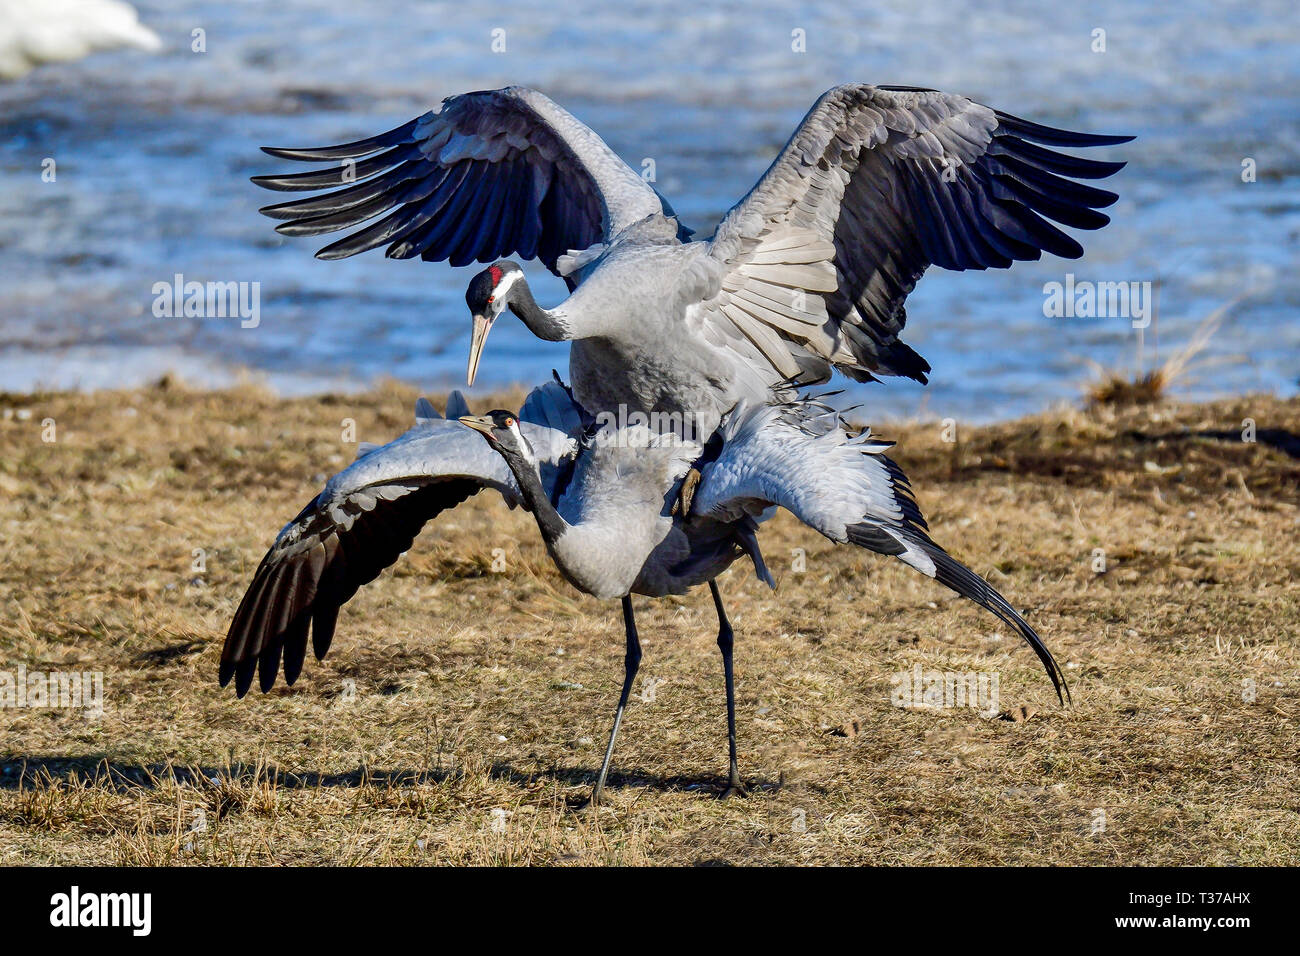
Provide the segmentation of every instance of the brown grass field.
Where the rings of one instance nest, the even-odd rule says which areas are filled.
[[[210,393],[167,382],[137,391],[0,396],[0,670],[103,672],[103,716],[68,708],[0,708],[0,864],[1295,864],[1300,857],[1300,401],[1254,397],[1209,404],[1056,413],[942,436],[938,422],[878,426],[911,477],[936,539],[1025,610],[1070,677],[1074,706],[1062,709],[1031,652],[989,615],[894,561],[828,542],[783,514],[764,528],[762,544],[780,586],[770,593],[741,561],[721,579],[737,632],[739,739],[748,799],[717,801],[726,752],[721,666],[707,589],[679,599],[636,599],[645,658],[619,743],[606,807],[594,815],[570,809],[594,781],[623,670],[619,607],[576,594],[550,565],[530,516],[486,493],[429,525],[411,553],[345,607],[329,657],[308,663],[298,685],[238,700],[215,685],[219,647],[232,611],[272,536],[356,450],[340,441],[342,419],[355,418],[358,439],[386,441],[408,425],[415,391],[393,384],[364,395],[286,400],[253,386]],[[1002,720],[964,709],[905,709],[891,705],[891,677],[919,665],[928,670],[998,673]],[[1241,440],[1243,419],[1256,421],[1257,442]],[[806,572],[793,571],[793,548],[806,548]],[[504,549],[505,570],[492,571],[494,548]]]

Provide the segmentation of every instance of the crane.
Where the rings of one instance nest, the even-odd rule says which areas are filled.
[[[625,628],[624,680],[605,756],[590,802],[600,802],[641,653],[631,596],[679,594],[707,582],[720,623],[717,641],[723,657],[729,752],[727,795],[744,793],[737,760],[733,658],[734,635],[715,579],[739,557],[749,555],[761,580],[774,585],[757,544],[756,526],[781,507],[832,540],[893,556],[995,614],[1031,644],[1060,696],[1068,691],[1059,667],[1033,628],[989,585],[933,542],[904,473],[883,452],[892,444],[850,430],[839,413],[818,398],[775,399],[734,409],[704,446],[642,424],[604,424],[587,413],[558,381],[533,390],[518,413],[500,410],[478,418],[454,395],[445,420],[421,398],[414,427],[384,447],[363,447],[357,461],[340,473],[278,534],[236,611],[222,651],[219,680],[244,697],[256,676],[264,693],[274,685],[280,666],[289,685],[301,675],[309,634],[318,659],[329,649],[340,606],[407,550],[428,520],[489,486],[533,514],[551,558],[570,584],[600,599],[621,599]],[[692,468],[701,476],[685,508],[679,489]]]
[[[1048,147],[1108,147],[1133,137],[1086,134],[1039,125],[957,95],[928,89],[860,84],[836,86],[818,99],[754,188],[725,215],[709,240],[694,240],[666,200],[586,126],[539,91],[517,87],[463,94],[386,133],[338,146],[264,150],[279,159],[332,163],[322,170],[253,178],[272,191],[331,190],[321,195],[263,207],[285,236],[314,236],[356,229],[316,253],[322,259],[344,258],[386,244],[389,258],[491,263],[471,280],[465,297],[473,320],[467,378],[472,385],[490,329],[507,308],[541,339],[570,342],[570,377],[577,400],[587,409],[668,413],[704,441],[737,404],[788,396],[789,386],[825,382],[835,369],[860,382],[895,375],[926,382],[930,365],[902,339],[906,298],[929,265],[952,270],[1001,268],[1048,253],[1078,259],[1083,247],[1047,220],[1084,230],[1101,228],[1117,195],[1077,181],[1109,177],[1125,164],[1073,157]],[[568,283],[569,296],[551,309],[537,305],[520,265],[506,256],[539,260]]]

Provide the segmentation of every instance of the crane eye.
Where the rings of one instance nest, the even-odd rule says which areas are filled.
[[[516,419],[508,417],[505,422],[505,427],[514,427],[516,424]]]
[[[489,304],[493,302],[495,297],[494,295],[490,295],[487,299],[487,301]]]

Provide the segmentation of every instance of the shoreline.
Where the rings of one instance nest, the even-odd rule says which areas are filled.
[[[198,371],[192,363],[186,373],[172,362],[133,377],[127,384],[113,379],[115,372],[110,365],[97,372],[98,378],[90,385],[45,384],[34,374],[26,384],[11,388],[12,376],[0,375],[0,410],[26,406],[32,400],[59,395],[91,396],[148,392],[162,385],[198,394],[236,392],[252,389],[279,401],[335,400],[353,396],[363,401],[371,394],[395,392],[444,399],[452,390],[461,390],[472,403],[500,395],[522,395],[551,376],[539,377],[537,382],[482,379],[471,389],[454,375],[434,384],[418,383],[406,377],[381,376],[368,381],[346,375],[335,378],[268,372],[245,365],[232,365]],[[938,411],[929,408],[933,390],[923,385],[909,408],[901,389],[913,387],[913,383],[888,380],[868,384],[854,383],[836,374],[831,382],[805,389],[814,392],[831,391],[837,396],[831,403],[841,407],[853,405],[869,410],[861,423],[892,427],[939,421],[951,417],[970,427],[986,427],[1077,412],[1090,415],[1084,380],[1080,380],[1075,398],[1056,396],[1035,411],[953,416],[950,410]],[[1253,400],[1283,404],[1300,398],[1300,388],[1290,395],[1273,392],[1194,393],[1175,386],[1164,403],[1169,407],[1214,406]],[[7,370],[6,362],[0,359],[0,373]]]

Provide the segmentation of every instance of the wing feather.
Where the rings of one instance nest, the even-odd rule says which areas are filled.
[[[1132,137],[1092,135],[1051,128],[990,109],[964,97],[916,88],[854,84],[831,89],[818,100],[759,182],[724,218],[711,240],[710,253],[728,270],[723,289],[742,285],[736,275],[754,275],[824,297],[829,320],[824,336],[803,339],[787,324],[756,308],[749,315],[806,353],[809,349],[823,362],[822,377],[832,364],[858,380],[885,373],[925,380],[930,367],[898,338],[906,319],[904,300],[929,265],[958,270],[1009,267],[1013,261],[1037,259],[1046,251],[1069,259],[1082,256],[1082,246],[1051,223],[1082,229],[1101,229],[1110,219],[1096,210],[1113,204],[1116,195],[1074,181],[1109,177],[1125,165],[1070,156],[1045,147],[1097,147],[1128,142]],[[802,282],[807,273],[790,271],[793,283],[771,278],[786,268],[813,269],[819,262],[833,266],[829,281]],[[742,307],[750,298],[732,295],[725,301]],[[704,307],[722,316],[721,300]]]
[[[327,652],[334,632],[339,608],[408,550],[427,521],[485,488],[497,489],[513,504],[518,498],[517,487],[503,459],[476,434],[455,421],[440,418],[425,399],[416,404],[416,425],[394,441],[367,453],[338,475],[282,530],[259,565],[227,631],[218,676],[223,687],[234,677],[238,696],[243,697],[257,675],[262,691],[269,690],[282,663],[287,682],[292,685],[301,672],[309,633],[318,659]],[[521,426],[541,465],[544,485],[552,487],[576,451],[575,433],[581,432],[581,415],[566,389],[555,382],[533,390],[520,413]]]
[[[357,227],[378,215],[396,209],[390,216],[318,251],[320,258],[348,257],[389,242],[388,257],[451,261],[457,265],[515,255],[523,259],[538,257],[554,272],[559,255],[610,240],[625,228],[650,215],[673,215],[650,185],[621,161],[595,133],[541,93],[520,86],[448,97],[439,111],[428,113],[383,134],[336,146],[299,149],[263,148],[268,154],[286,160],[335,163],[329,168],[304,173],[260,176],[252,180],[265,188],[284,191],[343,187],[308,200],[271,205],[261,211],[269,217],[288,221],[277,230],[287,235],[308,236]]]
[[[993,587],[934,543],[905,474],[884,452],[892,443],[872,439],[869,432],[852,437],[837,412],[816,400],[803,399],[788,403],[739,408],[722,425],[722,446],[716,458],[702,466],[690,513],[732,522],[779,505],[830,539],[895,557],[994,614],[1023,637],[1038,657],[1059,696],[1069,692],[1061,670],[1038,634]]]

